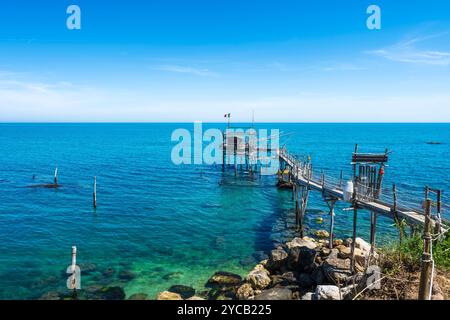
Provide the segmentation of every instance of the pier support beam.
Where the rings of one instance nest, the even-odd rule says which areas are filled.
[[[431,279],[433,270],[433,259],[431,253],[431,200],[427,199],[426,201],[425,214],[425,224],[423,236],[424,242],[424,247],[422,257],[422,261],[420,281],[419,294],[419,300],[431,300],[432,283]]]
[[[333,198],[326,198],[324,195],[324,199],[327,204],[329,208],[330,219],[329,238],[329,248],[332,249],[333,249],[333,240],[334,222],[334,215],[335,217],[334,209],[335,205],[338,200],[339,199]]]
[[[357,220],[358,208],[355,200],[353,207],[354,206],[353,229],[352,241],[351,252],[351,265],[350,269],[352,273],[353,272],[355,271],[355,250],[356,246],[357,228]]]
[[[309,187],[303,187],[302,192],[301,207],[299,217],[299,229],[300,237],[304,238],[304,217],[306,213],[309,197],[310,190]]]
[[[370,257],[373,257],[375,252],[376,234],[377,215],[377,212],[372,211],[371,214],[371,220],[370,239],[371,249],[370,253]]]

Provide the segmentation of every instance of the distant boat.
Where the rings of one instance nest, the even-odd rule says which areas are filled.
[[[439,145],[443,144],[440,142],[432,141],[430,142],[426,142],[427,144],[432,145]]]

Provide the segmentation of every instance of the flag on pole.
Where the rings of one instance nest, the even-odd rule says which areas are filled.
[[[226,115],[225,113],[224,118],[230,118],[231,116],[231,114],[229,113],[227,114]]]

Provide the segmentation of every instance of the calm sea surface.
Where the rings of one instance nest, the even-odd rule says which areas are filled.
[[[82,269],[82,287],[86,289],[107,285],[123,286],[127,295],[146,292],[153,299],[158,292],[177,284],[189,285],[199,290],[213,273],[220,270],[244,274],[277,243],[293,236],[292,227],[293,219],[291,193],[275,189],[276,177],[249,177],[243,174],[235,178],[232,171],[223,174],[218,166],[174,166],[171,161],[171,132],[178,127],[192,130],[193,124],[0,124],[0,299],[33,299],[51,291],[65,290],[65,268],[70,264],[72,244],[78,246],[78,263]],[[351,154],[355,143],[359,143],[362,151],[377,152],[388,148],[393,151],[386,173],[385,189],[389,189],[393,181],[397,182],[402,201],[407,203],[414,198],[421,198],[425,184],[448,191],[450,184],[450,124],[261,124],[258,128],[280,129],[284,134],[281,139],[291,151],[301,156],[311,155],[314,166],[337,176],[342,168],[349,175]],[[309,234],[319,229],[329,229],[326,208],[319,194],[313,193],[306,219]],[[341,210],[347,206],[341,203],[337,212],[336,234],[340,237],[350,237],[352,213]],[[381,244],[397,238],[391,220],[380,217],[377,237]],[[60,189],[30,188],[33,184],[52,183],[54,167],[59,169]],[[359,217],[360,235],[367,238],[369,215],[365,211]],[[93,176],[97,176],[98,209],[92,209]],[[120,279],[119,274],[129,271],[136,275],[134,279]],[[317,217],[323,217],[324,223],[318,224]],[[222,124],[204,126],[223,128]],[[426,144],[431,141],[443,144]]]

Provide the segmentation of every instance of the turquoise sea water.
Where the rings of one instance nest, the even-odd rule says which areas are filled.
[[[293,236],[292,226],[293,220],[291,193],[275,189],[276,177],[250,177],[244,174],[235,177],[232,171],[223,174],[218,166],[174,166],[170,160],[172,131],[177,128],[193,129],[193,124],[0,124],[0,299],[34,299],[49,291],[64,290],[66,278],[64,270],[70,264],[72,244],[78,246],[78,263],[82,268],[82,287],[86,289],[106,285],[123,285],[127,296],[141,291],[151,297],[175,284],[191,285],[200,291],[213,272],[221,270],[244,274],[277,243]],[[388,189],[396,180],[403,200],[420,197],[426,184],[448,191],[450,184],[450,124],[260,124],[257,128],[272,128],[287,133],[282,140],[291,151],[301,156],[310,154],[314,165],[338,176],[342,168],[348,174],[351,169],[349,164],[355,142],[359,143],[362,151],[382,151],[388,147],[392,152],[384,186]],[[309,234],[318,229],[328,229],[326,207],[319,195],[313,193],[306,219]],[[340,204],[337,213],[336,233],[340,238],[351,235],[351,213],[342,210],[346,204]],[[395,239],[396,233],[390,220],[379,217],[377,240],[382,244]],[[59,169],[60,189],[30,188],[32,184],[51,183],[55,166]],[[367,237],[369,215],[362,213],[359,218],[360,235]],[[97,176],[98,208],[92,209],[92,176]],[[118,276],[121,271],[131,271],[137,277],[125,280]],[[223,128],[223,124],[209,124],[204,126]],[[323,217],[325,222],[317,225],[316,217]],[[439,146],[425,143],[438,140]]]

